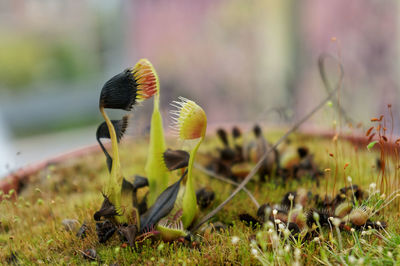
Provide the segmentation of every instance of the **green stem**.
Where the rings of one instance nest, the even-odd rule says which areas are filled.
[[[160,94],[158,91],[154,96],[154,108],[152,109],[156,110],[157,109],[158,111],[159,107],[159,104]]]
[[[149,206],[153,204],[159,195],[167,188],[168,184],[168,172],[163,161],[163,153],[166,149],[165,139],[163,129],[162,117],[159,108],[159,92],[154,97],[154,105],[152,117],[151,121],[150,136],[150,142],[145,169],[146,174],[149,181],[149,190],[150,190],[148,202]]]
[[[108,186],[106,190],[107,195],[110,201],[116,209],[119,215],[115,216],[118,223],[125,223],[127,220],[125,216],[121,212],[121,195],[122,179],[123,179],[120,167],[118,143],[114,126],[108,116],[105,112],[103,107],[101,107],[100,111],[103,116],[108,127],[111,141],[113,158],[112,156],[112,167],[109,180]]]
[[[197,203],[195,191],[192,174],[195,157],[196,154],[198,149],[204,138],[203,136],[198,142],[195,147],[191,150],[190,155],[188,166],[188,174],[187,176],[185,192],[183,198],[183,207],[182,220],[184,227],[185,228],[186,228],[191,225],[192,222],[196,214],[197,210]]]

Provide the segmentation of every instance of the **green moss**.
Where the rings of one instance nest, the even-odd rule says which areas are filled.
[[[94,228],[93,214],[98,210],[103,199],[100,192],[104,183],[108,181],[108,174],[103,156],[101,152],[88,156],[67,161],[45,169],[31,177],[31,184],[21,192],[17,201],[3,200],[0,204],[0,261],[4,262],[13,250],[23,264],[83,264],[90,265],[90,261],[84,259],[81,252],[89,248],[95,248],[102,264],[118,263],[122,265],[134,263],[156,265],[199,264],[204,265],[219,264],[256,264],[262,262],[268,263],[276,259],[277,250],[269,248],[262,252],[258,250],[257,259],[252,252],[252,248],[258,249],[251,243],[258,231],[244,226],[238,219],[238,214],[246,212],[255,215],[256,209],[246,193],[241,192],[220,212],[211,220],[233,225],[221,233],[213,233],[207,229],[197,240],[198,248],[187,247],[177,242],[169,243],[144,241],[134,249],[123,247],[116,234],[105,244],[98,243]],[[375,182],[379,172],[373,167],[378,153],[357,149],[342,140],[336,144],[329,140],[297,135],[291,138],[295,144],[307,145],[322,169],[331,168],[331,173],[322,179],[319,187],[310,179],[299,182],[287,182],[282,186],[278,186],[274,180],[264,185],[252,182],[247,187],[254,195],[260,203],[271,202],[278,202],[287,191],[302,187],[321,194],[332,193],[336,162],[328,155],[333,152],[338,160],[338,168],[335,189],[345,186],[346,178],[349,174],[354,182],[366,190],[371,182]],[[322,245],[312,241],[301,243],[291,242],[291,251],[281,257],[281,264],[291,264],[294,258],[293,251],[296,246],[301,249],[301,264],[321,264],[325,259],[334,264],[363,259],[365,264],[393,263],[399,255],[400,231],[397,225],[398,213],[398,201],[378,215],[376,219],[388,222],[390,238],[382,231],[383,238],[375,235],[363,235],[359,232],[354,233],[357,238],[350,232],[341,232],[344,249],[339,249],[335,232],[325,231]],[[133,174],[144,174],[147,146],[143,139],[125,144],[120,147],[121,166],[128,179]],[[233,189],[232,186],[210,178],[194,169],[196,188],[207,186],[216,191],[216,199],[208,209],[198,212],[200,217],[206,214],[224,200]],[[65,231],[61,221],[67,219],[76,219],[81,223],[85,222],[90,229],[85,239],[78,239],[74,233]],[[215,149],[217,144],[214,139],[206,138],[196,158],[198,162],[204,163],[209,159],[204,154]],[[268,137],[272,141],[277,140],[279,134],[273,133]],[[231,241],[234,235],[240,239],[236,244]],[[139,191],[139,197],[143,196],[147,191]],[[171,178],[170,185],[178,178]],[[38,199],[42,199],[42,204],[38,204]],[[349,162],[348,168],[342,167]]]

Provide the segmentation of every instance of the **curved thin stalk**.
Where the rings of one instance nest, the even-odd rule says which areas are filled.
[[[119,215],[115,217],[119,223],[123,223],[128,222],[126,218],[121,212],[121,190],[122,182],[123,178],[120,169],[119,153],[118,148],[118,144],[116,135],[114,127],[111,121],[105,111],[103,107],[100,107],[100,111],[105,120],[108,127],[112,146],[112,153],[113,155],[112,166],[108,186],[106,190],[106,193],[111,203],[113,204]]]
[[[236,182],[219,175],[213,171],[207,169],[201,165],[197,163],[195,163],[194,166],[196,168],[209,176],[221,181],[232,185],[236,187],[238,187],[240,184]],[[243,190],[249,197],[252,201],[257,209],[261,206],[260,205],[252,193],[245,187],[244,186]]]

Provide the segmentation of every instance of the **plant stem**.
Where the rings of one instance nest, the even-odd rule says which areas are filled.
[[[198,169],[209,176],[221,181],[232,185],[236,187],[240,185],[240,184],[236,182],[217,174],[213,171],[207,169],[201,165],[196,163],[194,163],[194,167]],[[260,205],[252,193],[245,187],[244,186],[243,191],[247,194],[254,204],[257,209],[261,206]]]
[[[190,151],[190,155],[188,165],[188,172],[185,192],[183,198],[183,206],[182,221],[185,229],[186,228],[192,223],[192,222],[194,218],[197,211],[197,201],[194,187],[192,174],[195,156],[199,147],[202,142],[204,138],[202,136],[194,148]]]
[[[100,107],[100,111],[105,120],[108,127],[109,132],[112,146],[112,152],[113,156],[112,165],[109,181],[108,185],[106,189],[106,193],[110,201],[114,206],[119,215],[116,216],[116,220],[120,223],[125,223],[127,220],[125,216],[121,212],[121,190],[123,177],[120,168],[118,145],[115,129],[111,121],[105,111],[103,107]]]

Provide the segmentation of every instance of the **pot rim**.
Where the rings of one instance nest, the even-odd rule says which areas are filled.
[[[5,176],[4,178],[0,179],[0,190],[5,194],[9,193],[9,191],[13,189],[18,193],[20,188],[29,181],[30,176],[42,170],[52,164],[59,163],[69,159],[82,157],[96,152],[100,152],[101,150],[98,144],[96,143],[61,154],[35,163],[29,164],[18,169]],[[334,132],[331,130],[302,130],[298,132],[310,136],[327,138],[327,139],[335,137],[336,135],[340,135],[340,138],[348,141],[359,147],[365,147],[368,143],[368,138],[360,132],[354,132],[350,134]],[[393,141],[384,143],[385,150],[393,151],[400,147]],[[214,126],[210,127],[213,129],[224,126],[224,125]],[[375,145],[374,149],[379,149],[379,145]],[[110,144],[107,142],[106,146]],[[232,124],[228,125],[232,127]],[[243,127],[247,129],[247,126]],[[0,195],[0,201],[2,198]]]
[[[4,194],[8,194],[10,190],[14,189],[17,194],[24,183],[29,182],[29,177],[34,174],[46,168],[46,167],[69,159],[82,157],[93,153],[101,150],[98,144],[92,144],[57,155],[53,157],[48,158],[35,163],[32,163],[17,169],[0,179],[0,191],[3,191]],[[0,195],[0,201],[2,198]]]

